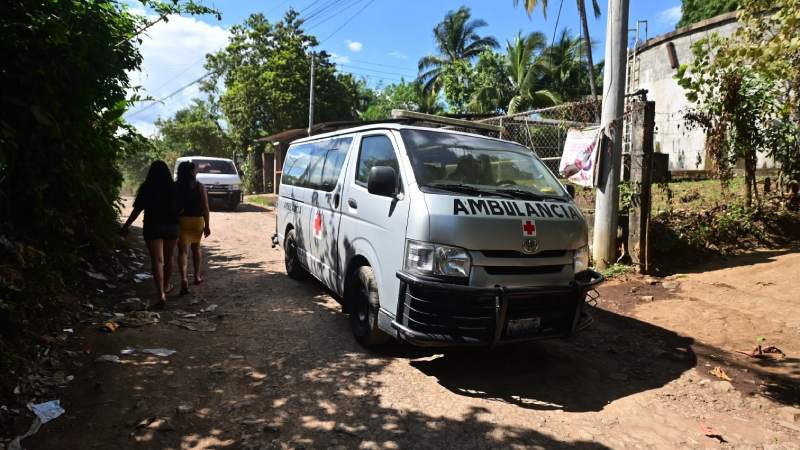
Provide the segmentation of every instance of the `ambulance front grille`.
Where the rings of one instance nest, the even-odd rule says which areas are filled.
[[[490,275],[541,275],[561,273],[566,266],[564,265],[541,265],[539,266],[484,266],[483,268],[486,273]]]
[[[489,258],[560,258],[565,256],[567,252],[566,250],[547,250],[532,254],[528,254],[513,250],[481,250],[480,252],[485,256]]]

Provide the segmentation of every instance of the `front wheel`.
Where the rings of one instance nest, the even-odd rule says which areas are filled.
[[[305,272],[300,263],[297,251],[297,246],[296,233],[294,229],[287,231],[284,243],[285,264],[285,268],[288,276],[293,279],[300,280],[304,278]]]
[[[350,314],[350,322],[352,333],[359,344],[367,348],[379,346],[389,341],[390,337],[378,328],[378,314],[380,302],[377,285],[372,268],[368,266],[362,266],[353,274],[350,292],[351,309]]]

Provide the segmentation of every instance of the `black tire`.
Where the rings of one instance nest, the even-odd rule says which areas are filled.
[[[380,303],[379,295],[376,282],[372,268],[368,266],[360,266],[352,276],[349,295],[351,304],[350,313],[350,322],[352,333],[359,344],[367,348],[373,348],[384,344],[390,340],[390,336],[379,329],[378,324],[378,314]]]
[[[288,231],[284,240],[285,268],[288,276],[293,279],[300,280],[304,278],[306,273],[301,264],[300,263],[297,253],[297,246],[296,233],[294,229]]]
[[[235,212],[236,211],[239,204],[238,200],[230,200],[227,206],[227,210],[233,212]]]

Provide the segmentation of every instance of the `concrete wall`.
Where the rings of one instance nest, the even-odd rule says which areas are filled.
[[[654,144],[656,152],[669,153],[669,170],[701,170],[709,168],[704,149],[705,137],[701,129],[688,130],[683,118],[685,111],[692,106],[674,77],[678,69],[671,67],[668,51],[668,43],[674,45],[678,65],[692,63],[692,44],[714,32],[724,36],[732,34],[738,26],[735,12],[714,17],[651,39],[640,45],[637,51],[637,60],[634,70],[638,70],[638,83],[631,83],[631,91],[643,88],[648,90],[648,100],[655,100],[656,107]],[[759,156],[758,168],[772,167],[772,163]]]

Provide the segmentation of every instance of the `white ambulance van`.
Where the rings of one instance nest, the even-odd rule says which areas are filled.
[[[364,346],[378,346],[393,337],[419,346],[493,346],[509,342],[569,336],[592,322],[585,308],[586,291],[602,281],[602,276],[588,267],[587,223],[569,194],[533,151],[519,144],[469,133],[383,122],[299,139],[291,144],[284,163],[277,207],[277,229],[272,243],[284,249],[286,271],[292,279],[311,274],[339,296],[356,339]]]

